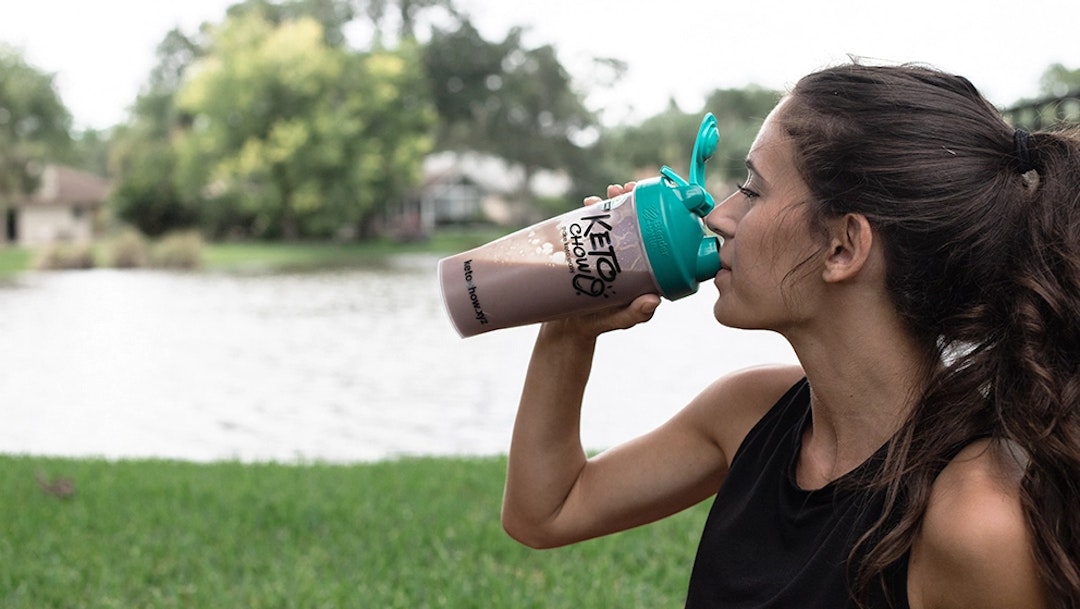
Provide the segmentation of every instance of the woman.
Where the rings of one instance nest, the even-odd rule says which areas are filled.
[[[747,157],[748,181],[705,219],[723,239],[715,316],[725,326],[775,330],[791,342],[801,366],[753,368],[720,378],[659,429],[588,460],[579,441],[579,412],[597,336],[649,320],[660,300],[644,295],[624,309],[546,323],[540,328],[524,387],[511,446],[502,520],[510,535],[533,547],[552,547],[619,531],[663,518],[716,494],[690,579],[687,607],[743,607],[1080,608],[1080,165],[1080,136],[1074,133],[1027,133],[1012,129],[967,80],[927,68],[844,65],[804,77],[766,119]]]

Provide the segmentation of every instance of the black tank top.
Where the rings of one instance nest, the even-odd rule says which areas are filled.
[[[842,608],[855,606],[849,591],[855,569],[849,569],[848,557],[855,543],[875,522],[882,510],[882,494],[848,482],[872,473],[881,467],[885,447],[851,473],[813,492],[800,489],[795,480],[795,467],[800,450],[802,435],[810,421],[810,390],[805,378],[790,389],[747,435],[735,455],[706,522],[690,580],[686,609]],[[906,591],[907,557],[886,572],[893,603],[888,603],[876,585],[871,585],[870,607],[908,609]]]

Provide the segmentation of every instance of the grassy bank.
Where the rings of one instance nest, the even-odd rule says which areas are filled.
[[[361,465],[198,464],[152,461],[69,460],[0,456],[0,606],[7,608],[113,607],[226,609],[272,607],[487,608],[680,607],[706,505],[654,525],[558,550],[536,551],[519,546],[502,532],[498,518],[504,459],[416,459]],[[43,491],[38,479],[71,481],[75,494],[66,498]]]
[[[274,269],[287,270],[296,269],[343,268],[365,264],[381,257],[405,253],[421,253],[448,254],[466,250],[502,235],[507,230],[491,229],[478,229],[463,231],[444,231],[425,241],[403,242],[385,239],[356,243],[316,242],[297,243],[281,242],[240,242],[208,244],[204,250],[203,261],[205,268],[217,270]]]
[[[506,233],[509,229],[479,228],[466,230],[444,230],[425,241],[403,242],[387,239],[356,243],[322,242],[238,242],[206,243],[196,246],[197,251],[184,253],[199,260],[201,268],[219,271],[279,271],[343,268],[368,264],[379,258],[402,253],[451,254],[477,246]],[[64,250],[55,248],[36,249],[12,247],[0,247],[0,280],[34,268],[34,263]],[[84,256],[93,262],[83,265],[60,264],[56,266],[117,266],[111,263],[118,240],[114,238],[82,249]]]

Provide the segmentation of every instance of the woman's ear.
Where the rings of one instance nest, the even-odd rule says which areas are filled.
[[[874,235],[869,222],[863,214],[849,213],[830,222],[829,231],[829,248],[826,254],[823,278],[826,282],[833,283],[848,281],[857,276],[864,268],[870,259],[874,241]]]

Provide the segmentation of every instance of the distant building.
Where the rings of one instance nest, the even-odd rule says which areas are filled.
[[[110,183],[105,179],[90,173],[61,165],[47,165],[42,173],[39,186],[35,192],[5,205],[0,202],[0,245],[9,243],[25,246],[47,245],[58,242],[87,242],[94,238],[95,217],[103,206],[110,189]]]
[[[473,152],[442,152],[428,156],[423,165],[423,181],[387,219],[390,228],[400,236],[428,236],[439,226],[485,223],[507,226],[522,225],[537,220],[537,210],[527,209],[520,200],[525,172],[521,168],[510,166],[500,158]],[[556,197],[565,195],[570,189],[570,180],[564,174],[542,170],[531,177],[529,188],[536,197]]]
[[[1070,125],[1080,125],[1080,89],[1070,93],[1034,100],[1023,101],[1003,111],[1006,119],[1015,127],[1032,131]]]

